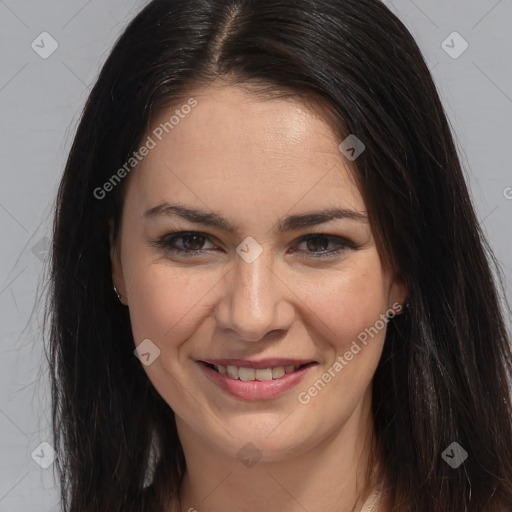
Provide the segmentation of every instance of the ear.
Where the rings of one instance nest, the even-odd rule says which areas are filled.
[[[116,288],[119,295],[119,299],[123,304],[127,305],[126,300],[126,288],[123,273],[118,242],[114,237],[114,224],[112,219],[109,219],[108,223],[109,227],[109,234],[110,254],[112,278],[113,285]]]
[[[407,286],[403,280],[403,279],[399,277],[395,277],[390,289],[388,304],[389,309],[393,311],[395,315],[402,314],[406,306],[407,301],[408,297],[408,291]]]

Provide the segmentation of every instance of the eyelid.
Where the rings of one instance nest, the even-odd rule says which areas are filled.
[[[316,252],[305,251],[305,256],[298,255],[298,257],[306,259],[318,258],[319,259],[339,256],[348,250],[357,248],[354,244],[345,238],[337,235],[331,235],[324,233],[311,233],[300,237],[300,238],[295,241],[294,246],[296,246],[308,241],[309,239],[313,239],[317,237],[322,237],[327,239],[331,242],[334,242],[338,247],[337,249],[333,249]],[[296,251],[300,253],[303,251]]]
[[[151,241],[150,244],[154,246],[162,248],[167,251],[185,254],[186,253],[191,255],[195,253],[198,254],[203,254],[212,251],[212,249],[201,249],[193,251],[171,247],[170,244],[176,240],[178,240],[188,235],[198,235],[203,237],[207,240],[214,245],[211,235],[199,231],[183,230],[177,230],[175,231],[170,231],[165,234],[156,240]]]

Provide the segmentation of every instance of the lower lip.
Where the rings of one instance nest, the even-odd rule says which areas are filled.
[[[223,390],[235,397],[247,400],[265,400],[274,398],[286,392],[298,384],[309,370],[315,363],[309,364],[293,372],[286,374],[280,378],[266,381],[244,381],[237,379],[232,379],[224,375],[209,367],[206,363],[198,362],[199,366],[207,378]]]

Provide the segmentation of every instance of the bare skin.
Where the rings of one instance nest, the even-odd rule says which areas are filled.
[[[280,233],[277,223],[288,216],[341,207],[365,215],[366,207],[350,173],[349,163],[338,150],[340,141],[326,122],[297,99],[264,99],[240,87],[215,85],[192,94],[198,104],[152,149],[128,179],[120,232],[112,258],[113,281],[129,309],[136,346],[148,338],[161,353],[145,370],[156,389],[174,411],[188,469],[181,491],[181,512],[267,512],[274,509],[284,512],[358,512],[368,495],[366,474],[373,431],[371,411],[371,382],[382,351],[386,328],[381,328],[349,361],[333,375],[333,363],[350,350],[358,335],[390,310],[398,314],[405,300],[406,288],[381,262],[367,220],[341,218]],[[249,400],[231,395],[207,378],[198,361],[210,358],[262,359],[289,357],[316,362],[297,385],[272,399]],[[236,234],[169,214],[144,215],[149,209],[166,202],[215,213],[240,228]],[[189,252],[185,254],[152,243],[174,230],[198,232],[199,238],[181,237],[170,245]],[[263,252],[250,264],[235,251],[248,236],[254,239]],[[250,467],[237,455],[244,446],[255,446],[260,459]],[[178,105],[159,113],[148,133],[167,120]],[[316,393],[307,391],[331,369],[331,380]],[[306,242],[303,237],[313,234],[318,238]]]

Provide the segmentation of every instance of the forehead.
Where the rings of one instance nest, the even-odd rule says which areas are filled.
[[[154,142],[154,146],[135,169],[131,187],[146,208],[161,200],[199,201],[211,208],[226,208],[229,199],[249,210],[254,203],[264,204],[277,202],[283,209],[316,207],[319,200],[332,205],[364,211],[365,207],[352,175],[353,170],[338,148],[341,139],[320,114],[299,98],[265,98],[239,86],[213,86],[194,93],[170,107],[162,109],[153,119],[148,134]]]

